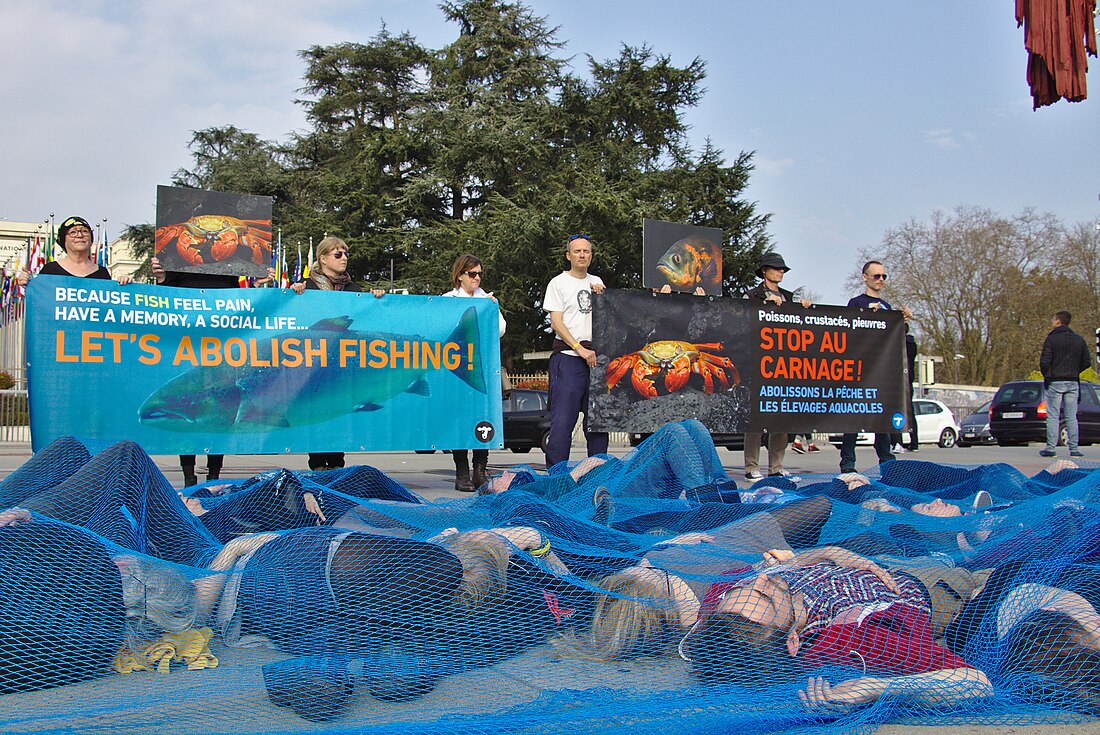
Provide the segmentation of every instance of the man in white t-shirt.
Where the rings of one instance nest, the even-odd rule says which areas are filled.
[[[542,306],[550,315],[551,325],[556,335],[550,360],[549,377],[549,404],[551,424],[546,456],[547,467],[569,459],[573,429],[581,412],[585,412],[584,429],[589,456],[608,452],[608,433],[589,432],[587,408],[590,367],[596,366],[596,354],[592,347],[592,294],[604,291],[604,281],[588,272],[592,257],[592,246],[586,234],[569,236],[566,247],[566,256],[571,268],[554,277],[547,286]]]

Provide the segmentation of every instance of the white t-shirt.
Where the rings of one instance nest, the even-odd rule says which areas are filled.
[[[472,295],[467,293],[461,288],[457,288],[443,294],[444,297],[461,297],[484,298],[490,298],[491,294],[484,291],[482,288],[478,287]],[[498,311],[499,321],[499,336],[501,337],[505,334],[506,328],[506,321],[502,314]]]
[[[561,312],[564,325],[577,341],[590,341],[592,337],[592,286],[603,285],[602,279],[589,273],[584,279],[575,278],[566,270],[549,281],[543,301],[543,308],[548,312]],[[562,351],[567,355],[578,356],[574,350],[569,349]]]

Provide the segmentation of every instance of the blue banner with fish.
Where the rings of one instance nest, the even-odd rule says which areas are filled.
[[[152,454],[249,453],[494,448],[503,447],[498,308],[493,300],[310,291],[300,295],[280,289],[183,289],[41,275],[29,283],[27,300],[27,350],[32,446],[36,450],[63,434],[96,441],[134,440]]]

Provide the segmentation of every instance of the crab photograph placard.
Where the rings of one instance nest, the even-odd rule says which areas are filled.
[[[873,431],[888,432],[904,429],[908,392],[904,355],[904,320],[899,312],[876,312],[847,307],[762,304],[756,301],[634,291],[609,290],[594,297],[593,342],[598,364],[590,372],[588,417],[590,426],[599,431],[651,432],[670,421],[696,418],[715,433],[824,431],[841,432]]]
[[[659,289],[667,285],[675,292],[692,293],[698,288],[702,288],[705,295],[720,296],[722,292],[722,253],[723,233],[721,229],[683,224],[643,218],[643,283],[645,287]]]
[[[224,275],[264,277],[272,261],[272,197],[219,192],[180,187],[157,186],[155,253],[165,271],[197,272]]]
[[[750,329],[743,309],[731,308],[732,300],[677,294],[656,294],[644,291],[610,290],[596,296],[593,317],[593,343],[598,356],[597,367],[590,372],[589,422],[596,430],[650,432],[667,422],[696,417],[713,431],[736,432],[745,431],[751,414],[751,396],[742,374],[748,367]]]

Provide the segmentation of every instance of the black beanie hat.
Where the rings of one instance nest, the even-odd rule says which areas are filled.
[[[82,225],[90,231],[90,242],[94,242],[95,232],[87,220],[78,216],[72,216],[63,221],[58,231],[58,242],[64,251],[65,248],[65,240],[69,230],[77,226]]]

